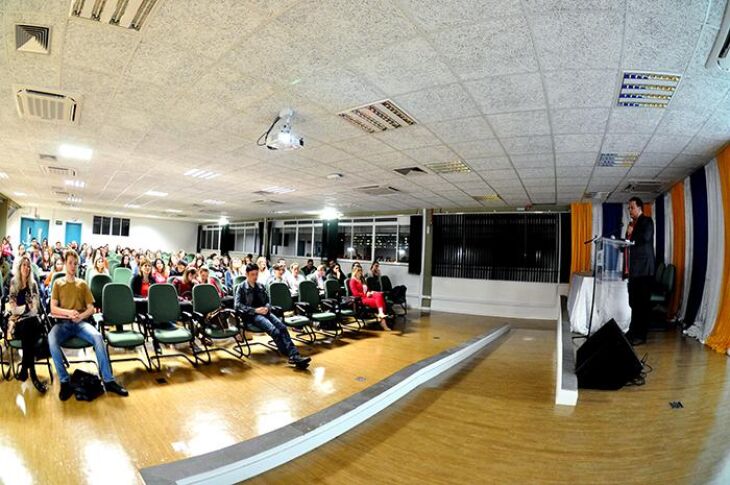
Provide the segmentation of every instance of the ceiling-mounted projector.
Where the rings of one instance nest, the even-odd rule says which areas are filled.
[[[304,146],[304,140],[292,131],[292,119],[295,112],[290,108],[283,108],[280,112],[269,128],[257,141],[257,146],[264,146],[271,150],[292,150],[300,148]]]

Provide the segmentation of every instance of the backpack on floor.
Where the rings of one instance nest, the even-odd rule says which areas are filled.
[[[71,384],[74,389],[75,398],[79,401],[92,401],[106,392],[100,378],[96,375],[91,374],[77,368],[71,376]]]

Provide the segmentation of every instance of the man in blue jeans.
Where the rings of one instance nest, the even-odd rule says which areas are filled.
[[[243,316],[245,322],[254,324],[266,332],[273,339],[280,353],[289,357],[289,363],[300,369],[306,369],[311,361],[311,357],[302,357],[293,343],[286,327],[281,320],[271,313],[271,309],[266,291],[262,285],[257,283],[259,268],[254,264],[247,264],[246,269],[246,280],[238,286],[235,296],[235,310]]]
[[[128,391],[115,381],[102,336],[92,325],[86,322],[94,312],[93,296],[86,282],[75,278],[76,270],[80,259],[74,250],[67,250],[64,254],[66,276],[56,280],[53,286],[51,300],[51,315],[58,320],[49,333],[49,346],[56,370],[61,382],[60,399],[64,401],[70,398],[75,392],[70,383],[70,377],[65,367],[61,344],[70,338],[77,337],[93,345],[106,391],[115,393],[121,396],[128,396]]]

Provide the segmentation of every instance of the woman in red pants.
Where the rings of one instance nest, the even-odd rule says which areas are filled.
[[[383,330],[390,331],[390,329],[386,323],[386,316],[384,312],[385,304],[383,293],[375,291],[367,291],[367,287],[361,282],[362,276],[362,268],[358,266],[353,268],[353,272],[349,282],[351,295],[355,297],[360,297],[364,305],[378,310],[376,317]]]

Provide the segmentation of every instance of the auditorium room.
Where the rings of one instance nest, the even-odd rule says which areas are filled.
[[[0,0],[0,484],[468,484],[730,484],[730,1],[714,0]]]

